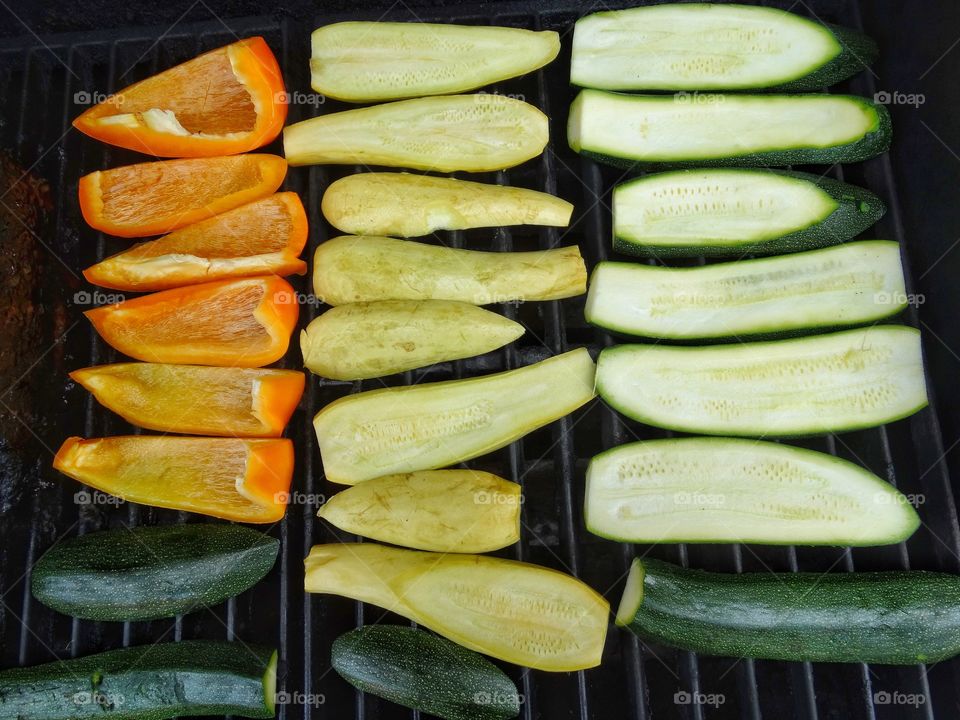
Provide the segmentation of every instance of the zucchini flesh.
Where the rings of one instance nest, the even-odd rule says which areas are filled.
[[[912,535],[921,521],[905,496],[877,476],[852,463],[823,453],[769,442],[720,438],[688,438],[637,442],[611,449],[592,458],[586,474],[585,524],[592,533],[618,541],[636,543],[694,542],[723,542],[810,545],[866,546],[897,543]]]
[[[574,411],[594,397],[595,364],[586,349],[580,348],[516,370],[467,379],[379,389],[343,397],[324,408],[313,418],[327,480],[343,484],[354,484],[383,475],[440,468],[492,452],[537,429]]]
[[[886,211],[884,203],[869,190],[805,173],[759,169],[725,169],[719,168],[666,172],[649,175],[618,185],[613,192],[614,250],[625,254],[656,257],[713,256],[738,256],[749,253],[764,254],[791,252],[836,244],[857,236],[880,219]]]
[[[585,312],[588,322],[610,330],[631,335],[680,340],[778,334],[818,328],[863,324],[896,314],[906,307],[906,293],[898,243],[887,241],[863,241],[791,255],[686,268],[672,268],[634,263],[602,262],[596,266],[591,279]]]
[[[318,116],[286,127],[283,133],[284,152],[289,165],[328,164],[378,165],[444,172],[485,172],[506,169],[538,156],[547,144],[549,133],[547,117],[534,106],[506,96],[478,94],[419,98]]]
[[[558,54],[560,47],[559,34],[551,31],[536,32],[517,28],[409,22],[341,22],[319,28],[312,33],[311,88],[324,95],[349,102],[373,102],[467,91],[531,72],[551,62]]]
[[[938,662],[960,653],[960,576],[936,572],[906,571],[830,573],[758,573],[728,574],[686,569],[660,560],[634,559],[615,621],[646,640],[669,645],[703,654],[796,661],[907,664]]]
[[[212,524],[190,524],[174,526],[141,527],[92,533],[59,542],[33,566],[31,592],[40,602],[60,612],[77,617],[102,621],[135,621],[171,617],[220,603],[258,583],[273,568],[279,548],[279,540],[241,526]]]
[[[449,720],[489,720],[513,718],[519,714],[520,698],[516,686],[503,671],[480,655],[434,634],[415,628],[390,625],[368,625],[345,633],[334,641],[331,653],[331,665],[345,680],[358,689],[416,710]]]
[[[0,671],[0,717],[22,720],[77,720],[108,717],[118,720],[162,720],[182,716],[229,715],[257,718],[274,718],[277,653],[271,649],[237,643],[189,640],[118,649],[75,659],[61,660],[37,666]]]
[[[599,665],[607,627],[608,603],[596,592],[577,579],[563,573],[535,565],[481,555],[442,555],[369,544],[339,544],[313,546],[305,562],[305,591],[343,595],[363,602],[372,602],[412,620],[465,647],[516,664],[540,670],[565,672]]]
[[[586,293],[587,277],[586,268],[578,247],[572,246],[532,252],[491,252],[457,249],[382,237],[360,236],[341,236],[321,244],[315,252],[313,282],[315,293],[330,305],[379,300],[452,300],[481,305],[501,302],[562,299]]]
[[[758,6],[695,3],[662,5],[596,13],[581,19],[575,24],[571,62],[571,82],[579,86],[615,90],[735,90],[773,88],[801,91],[817,90],[843,80],[865,68],[877,55],[876,43],[857,31],[825,24],[778,9]]]
[[[822,434],[877,426],[912,414],[927,405],[919,332],[909,327],[892,325],[867,328],[798,339],[704,347],[668,347],[649,345],[621,345],[602,350],[598,364],[597,391],[610,405],[631,418],[657,427],[704,434],[751,436],[790,436]]]
[[[520,485],[486,472],[463,469],[451,469],[392,475],[371,479],[337,493],[320,508],[317,515],[344,531],[396,545],[439,552],[482,553],[505,547],[519,541],[521,498]]]
[[[333,379],[350,380],[380,377],[436,363],[484,354],[510,343],[524,333],[523,326],[502,316],[467,303],[441,300],[383,300],[342,305],[332,308],[311,322],[301,333],[300,343],[305,366],[316,374]]]
[[[324,193],[321,206],[325,219],[342,232],[360,235],[411,237],[427,235],[435,231],[518,225],[540,225],[566,227],[569,223],[573,208],[572,204],[549,194],[523,188],[407,173],[371,173],[353,174],[333,182]]]
[[[828,164],[865,160],[888,150],[891,137],[890,117],[885,107],[858,96],[814,94],[802,95],[628,95],[595,90],[582,90],[571,105],[568,122],[568,142],[575,151],[613,165],[624,167],[768,166],[809,163]]]

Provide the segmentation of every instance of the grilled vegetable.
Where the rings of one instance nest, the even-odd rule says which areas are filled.
[[[407,173],[359,173],[342,178],[329,185],[322,199],[322,211],[327,220],[341,231],[358,235],[374,235],[408,237],[427,235],[437,230],[453,230],[492,226],[527,225],[568,226],[573,207],[570,203],[548,194],[522,188]]]
[[[305,245],[308,231],[306,215],[298,194],[284,191],[188,226],[159,239],[142,243],[112,256],[84,270],[84,277],[91,283],[119,290],[154,291],[222,279],[269,274],[284,275],[305,273],[307,265],[299,256]]]
[[[149,362],[256,367],[275,362],[285,354],[299,313],[296,295],[288,282],[276,277],[254,278],[220,281],[162,291],[84,312],[105,342],[128,356]]]
[[[150,162],[97,171],[82,177],[79,182],[79,202],[84,219],[92,227],[103,232],[123,237],[139,237],[167,233],[270,195],[278,189],[286,174],[287,163],[283,158],[264,154],[247,154],[236,156]]]
[[[313,418],[327,480],[351,485],[386,474],[439,468],[489,453],[577,409],[594,397],[595,364],[583,347],[520,369],[468,379],[379,389],[344,397],[325,407]]]
[[[725,574],[686,569],[656,559],[634,559],[615,621],[647,640],[674,646],[704,654],[820,662],[861,662],[887,664],[911,664],[940,661],[960,653],[960,576],[935,572],[905,571],[833,573],[759,573]]]
[[[826,454],[775,443],[721,438],[684,438],[631,443],[604,452],[592,458],[586,474],[585,524],[592,533],[619,541],[637,543],[683,542],[740,542],[799,545],[866,546],[902,542],[918,528],[920,520],[905,496],[881,479],[857,465]]]
[[[301,399],[305,381],[303,373],[289,370],[212,367],[137,362],[97,366],[71,372],[70,377],[91,392],[100,403],[132,424],[149,429],[186,434],[261,437],[279,437]]]
[[[379,300],[453,300],[480,305],[518,300],[546,300],[566,298],[586,293],[587,272],[578,247],[572,246],[532,252],[489,252],[458,249],[381,237],[341,236],[321,244],[315,253],[313,280],[315,293],[330,305]]]
[[[825,164],[861,161],[883,153],[889,147],[892,131],[886,107],[857,96],[816,94],[800,95],[630,95],[583,89],[570,107],[567,139],[572,149],[602,162],[623,167],[665,168],[669,167],[786,165],[810,163]]]
[[[453,469],[390,475],[368,480],[336,494],[320,508],[317,515],[344,531],[396,545],[441,552],[482,553],[508,546],[518,541],[520,529],[521,487],[490,473],[464,469]]]
[[[759,436],[788,436],[818,434],[876,426],[911,415],[927,404],[919,334],[914,328],[893,325],[873,327],[799,339],[705,347],[668,347],[648,345],[621,345],[602,350],[598,364],[597,391],[610,405],[632,418],[654,426],[705,434]]]
[[[531,72],[551,62],[558,54],[560,47],[559,34],[551,31],[535,32],[517,28],[407,22],[342,22],[321,27],[312,33],[311,85],[314,90],[327,96],[351,102],[375,102],[467,91]]]
[[[576,85],[611,90],[731,90],[774,88],[798,91],[818,90],[848,78],[868,66],[877,56],[876,43],[855,30],[834,26],[770,7],[687,3],[661,5],[595,13],[579,20],[575,25],[571,63],[571,82]]]
[[[77,720],[108,717],[118,720],[164,720],[181,716],[232,715],[257,718],[274,718],[277,653],[271,649],[246,644],[200,640],[189,640],[124,648],[79,658],[57,661],[37,666],[11,669],[0,672],[0,716],[22,720]]]
[[[544,567],[481,555],[446,555],[393,548],[370,543],[354,544],[314,545],[305,561],[305,591],[337,594],[378,605],[410,619],[467,648],[504,660],[536,669],[563,672],[596,666],[600,662],[607,626],[608,605],[604,598],[576,578]]]
[[[679,340],[779,334],[812,329],[862,324],[885,318],[904,309],[907,299],[898,243],[884,241],[865,241],[785,256],[683,268],[666,268],[635,263],[599,262],[591,278],[585,314],[590,323],[621,333]]]
[[[511,342],[523,334],[523,326],[497,314],[466,303],[442,300],[383,300],[371,302],[352,303],[335,307],[313,320],[301,334],[300,342],[305,366],[316,374],[333,379],[350,380],[379,377],[436,363],[487,353]]]
[[[262,37],[253,37],[216,49],[127,87],[86,111],[73,121],[74,127],[95,139],[131,150],[164,157],[205,157],[247,152],[267,144],[279,134],[288,112],[282,76],[275,58]]]
[[[33,568],[31,586],[33,595],[42,603],[64,614],[100,621],[148,620],[175,616],[219,603],[246,590],[262,579],[274,565],[279,548],[279,540],[247,528],[226,524],[190,524],[169,526],[127,528],[92,533],[59,542],[44,554]]]
[[[443,172],[463,171],[478,172],[500,170],[517,165],[540,154],[548,141],[548,121],[545,115],[532,105],[506,96],[478,94],[419,98],[318,116],[286,127],[283,134],[285,155],[290,165],[327,164],[355,164],[392,166]]]
[[[196,438],[140,435],[87,439],[72,437],[65,441],[55,456],[54,468],[74,479],[125,500],[160,507],[201,513],[225,519],[253,523],[268,523],[280,520],[284,516],[293,470],[293,445],[288,439],[256,439]]]
[[[331,654],[331,665],[344,679],[359,690],[447,720],[489,720],[513,718],[519,714],[520,698],[516,687],[505,673],[481,656],[441,637],[419,629],[392,625],[369,625],[347,632],[334,641]]]
[[[857,236],[880,219],[887,210],[882,201],[868,190],[811,174],[760,169],[699,169],[652,174],[618,185],[613,192],[614,250],[631,255],[659,257],[708,256],[738,256],[748,253],[767,254],[796,251],[836,244]]]

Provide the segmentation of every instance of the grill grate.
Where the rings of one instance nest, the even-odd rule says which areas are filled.
[[[81,269],[127,245],[85,227],[75,201],[78,177],[93,170],[143,160],[133,153],[103,146],[67,129],[84,91],[107,93],[239,36],[262,34],[277,54],[293,99],[289,122],[347,107],[331,101],[320,106],[307,104],[309,32],[317,25],[345,18],[317,17],[314,24],[264,18],[147,29],[59,36],[40,46],[34,39],[0,45],[0,95],[8,100],[8,114],[0,125],[0,146],[50,185],[53,207],[41,220],[37,236],[46,246],[36,290],[43,306],[44,347],[26,348],[21,381],[36,400],[33,413],[12,413],[4,401],[2,521],[0,660],[4,667],[42,662],[131,644],[202,637],[277,644],[281,660],[279,689],[293,697],[279,708],[279,718],[402,718],[411,712],[352,690],[329,669],[330,644],[341,632],[363,623],[403,620],[347,599],[303,595],[301,560],[313,543],[355,539],[313,519],[319,496],[338,489],[323,479],[310,419],[317,410],[343,394],[380,387],[380,380],[348,383],[312,379],[288,430],[298,449],[293,501],[284,520],[269,531],[283,541],[278,566],[255,588],[221,607],[168,621],[115,624],[70,620],[31,600],[28,567],[60,537],[109,527],[193,521],[189,514],[138,506],[74,501],[78,487],[49,468],[52,452],[67,434],[94,436],[140,432],[106,411],[65,376],[70,369],[121,359],[86,324]],[[583,530],[581,509],[586,461],[599,451],[632,440],[670,435],[624,419],[597,400],[578,412],[470,465],[524,483],[522,541],[498,554],[573,572],[616,602],[634,552],[722,571],[895,569],[907,567],[958,571],[960,533],[934,408],[888,427],[805,441],[800,444],[859,462],[908,493],[922,495],[924,528],[902,545],[854,550],[714,545],[623,546],[593,537]],[[602,669],[558,675],[509,669],[525,699],[520,717],[533,718],[776,717],[815,718],[956,717],[959,662],[897,668],[704,658],[662,647],[648,647],[629,634],[611,628]],[[524,228],[440,233],[442,243],[474,249],[529,250],[578,242],[590,266],[609,255],[609,192],[622,174],[575,155],[565,146],[566,109],[575,92],[567,84],[569,35],[558,59],[548,68],[487,90],[521,96],[551,116],[551,143],[545,155],[508,171],[470,177],[483,181],[534,188],[561,195],[577,205],[571,230]],[[521,366],[581,344],[598,350],[614,340],[584,324],[582,297],[568,301],[499,306],[504,315],[523,322],[529,332],[513,346],[484,356],[385,379],[387,385],[442,380]],[[501,3],[413,13],[400,3],[385,15],[359,12],[352,19],[395,19],[499,24],[567,32],[582,9]],[[859,165],[820,170],[878,192],[891,207],[874,235],[904,241],[899,202],[889,155]],[[362,168],[292,168],[284,187],[303,196],[311,226],[308,254],[334,233],[319,213],[319,198],[329,182]],[[811,3],[818,18],[854,26],[861,25],[859,6],[839,0]],[[877,91],[875,79],[867,72],[840,88],[867,96]],[[923,696],[922,706],[885,705],[881,693]],[[20,428],[20,420],[31,430],[23,444],[11,442],[8,427]],[[325,308],[310,302],[302,307],[301,328]],[[296,341],[283,366],[299,365]],[[309,279],[293,280],[299,292],[309,293]],[[692,695],[723,704],[684,703]],[[905,321],[917,325],[915,308]]]

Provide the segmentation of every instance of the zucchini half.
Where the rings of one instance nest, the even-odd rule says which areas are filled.
[[[742,90],[771,88],[794,91],[818,90],[846,79],[868,66],[877,57],[877,46],[870,38],[852,29],[829,25],[774,8],[733,4],[677,3],[595,13],[581,19],[575,24],[571,62],[571,83],[579,86],[613,90]]]
[[[637,442],[617,447],[593,457],[586,473],[585,522],[590,532],[609,539],[632,543],[723,542],[805,545],[868,546],[903,542],[919,527],[920,519],[906,497],[885,481],[856,464],[822,453],[770,442],[723,438],[686,438]]]
[[[572,149],[594,159],[619,167],[665,168],[709,166],[772,166],[813,163],[826,164],[861,161],[879,155],[889,148],[892,132],[889,114],[885,107],[858,96],[819,94],[795,95],[689,95],[629,95],[596,90],[582,90],[571,105],[568,121],[568,142]]]
[[[441,468],[497,450],[540,427],[569,414],[593,398],[595,365],[586,349],[580,348],[520,369],[467,379],[379,389],[344,397],[328,405],[315,416],[314,423],[327,480],[343,484],[354,484],[383,475]]]
[[[474,94],[417,98],[319,116],[286,127],[283,132],[284,153],[289,165],[330,164],[380,165],[443,172],[485,172],[506,169],[538,156],[547,144],[549,136],[548,118],[533,105],[505,96],[489,94]]]
[[[733,256],[790,252],[837,244],[857,236],[878,221],[887,212],[884,203],[869,190],[808,173],[759,169],[730,169],[718,168],[674,171],[652,174],[620,184],[613,190],[613,249],[622,253],[647,257]]]
[[[907,301],[899,245],[890,241],[864,241],[790,255],[684,268],[673,268],[621,262],[600,262],[591,277],[585,311],[587,322],[623,334],[675,340],[684,340],[786,334],[800,331],[864,324],[885,318],[904,310]]]
[[[702,347],[668,347],[642,344],[613,346],[602,351],[598,362],[597,389],[603,399],[628,417],[658,427],[701,434],[747,436],[790,436],[811,435],[873,427],[911,415],[927,405],[927,400],[919,331],[905,326],[887,325],[797,339]]]
[[[773,572],[726,574],[687,569],[655,559],[634,559],[616,618],[617,625],[626,627],[643,639],[709,655],[817,662],[857,662],[906,665],[942,661],[960,653],[960,575],[921,571],[781,573]]]
[[[319,28],[312,33],[311,88],[329,97],[352,102],[375,102],[467,91],[531,72],[554,60],[561,49],[559,35],[552,31],[537,32],[518,28],[410,22],[341,22]]]

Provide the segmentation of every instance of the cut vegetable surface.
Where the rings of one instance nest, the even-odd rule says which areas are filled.
[[[527,252],[485,252],[444,247],[382,237],[362,236],[341,236],[321,244],[315,253],[313,280],[315,293],[330,305],[379,300],[452,300],[481,305],[518,300],[551,300],[576,296],[586,292],[587,276],[585,264],[577,246]]]
[[[265,145],[279,134],[288,112],[282,76],[274,56],[262,37],[252,37],[205,53],[191,60],[127,87],[81,114],[73,123],[78,130],[102,142],[161,157],[207,157],[246,152]]]
[[[580,581],[568,575],[544,567],[481,555],[446,555],[393,548],[370,543],[356,544],[314,545],[305,561],[305,589],[309,592],[332,593],[379,605],[437,632],[467,648],[528,668],[562,672],[598,666],[606,635],[609,607],[604,598]]]
[[[858,662],[908,665],[937,662],[960,654],[960,575],[921,571],[781,573],[771,572],[726,574],[687,569],[658,560],[637,558],[633,561],[617,616],[617,625],[625,626],[644,639],[710,655],[821,662]]]
[[[495,550],[517,542],[520,530],[521,487],[490,473],[466,469],[450,469],[391,475],[371,479],[336,494],[320,508],[317,515],[344,531],[396,545],[441,552],[480,553]]]
[[[205,435],[275,437],[280,436],[302,397],[305,382],[304,373],[290,370],[216,367],[137,362],[97,366],[73,371],[69,376],[91,392],[101,404],[138,426],[159,431]]]
[[[79,202],[84,219],[92,227],[103,232],[123,237],[140,237],[167,233],[272,194],[279,188],[286,174],[287,164],[283,158],[265,154],[247,154],[235,156],[159,161],[125,166],[91,173],[82,177],[79,182]]]
[[[70,477],[123,500],[161,507],[201,513],[225,519],[253,523],[265,523],[279,521],[284,516],[293,470],[293,445],[288,439],[269,439],[247,440],[220,438],[196,438],[140,435],[111,437],[95,439],[68,438],[56,454],[53,467]]]
[[[478,94],[420,98],[324,115],[299,122],[284,129],[284,154],[291,165],[324,164],[355,164],[392,166],[441,172],[467,171],[472,172],[496,171],[515,166],[540,154],[546,145],[549,133],[547,117],[534,106],[506,96]]]
[[[392,625],[369,625],[348,632],[334,640],[331,653],[331,665],[347,682],[362,691],[446,720],[497,720],[517,717],[520,709],[520,697],[516,687],[505,673],[481,656],[441,637],[419,629]]]
[[[319,28],[312,33],[311,85],[314,90],[332,98],[354,102],[375,102],[467,91],[531,72],[551,62],[558,54],[560,47],[559,35],[552,31],[535,32],[519,28],[409,22],[341,22]]]
[[[379,377],[436,363],[484,354],[511,342],[523,334],[523,326],[502,316],[467,303],[443,300],[383,300],[342,305],[332,308],[311,322],[301,333],[300,343],[305,366],[316,374],[333,379],[350,380]]]
[[[891,485],[857,465],[831,455],[770,442],[717,438],[687,438],[636,442],[612,449],[593,457],[586,473],[585,525],[593,534],[630,543],[692,542],[859,546],[890,544],[904,541],[921,523],[909,500]]]
[[[871,427],[906,417],[926,406],[927,400],[919,332],[911,327],[891,325],[846,331],[807,338],[707,347],[669,347],[650,345],[621,345],[602,350],[598,364],[597,390],[608,403],[627,416],[650,425],[687,432],[722,435],[771,436],[809,435]]]
[[[586,349],[580,348],[516,370],[467,379],[380,389],[343,397],[317,413],[314,423],[327,480],[351,485],[382,475],[440,468],[491,452],[577,409],[594,397],[595,364]]]
[[[358,235],[372,235],[410,237],[427,235],[437,230],[456,230],[483,227],[518,225],[540,225],[564,227],[569,223],[573,208],[570,203],[548,194],[528,189],[447,178],[405,173],[371,173],[353,174],[337,180],[327,188],[322,201],[322,211],[327,220],[341,231]]]
[[[571,64],[571,82],[580,86],[613,90],[735,90],[773,88],[803,91],[818,90],[843,80],[864,69],[877,57],[877,46],[872,40],[857,31],[830,25],[774,8],[731,4],[673,3],[591,14],[575,23]]]
[[[677,171],[652,174],[618,185],[613,192],[614,250],[627,254],[654,257],[713,256],[738,256],[749,253],[766,254],[796,251],[837,244],[856,236],[878,221],[886,211],[884,203],[868,190],[807,173],[758,169],[725,169],[719,168]]]
[[[119,649],[79,658],[60,660],[38,666],[14,668],[0,672],[0,716],[22,720],[80,720],[109,717],[119,720],[163,720],[183,716],[228,715],[258,718],[274,718],[277,654],[274,650],[250,644],[199,640],[186,640]]]
[[[898,243],[885,241],[863,241],[791,255],[684,268],[671,268],[634,263],[602,262],[596,266],[591,279],[585,313],[588,322],[620,333],[677,340],[768,335],[873,322],[904,310],[907,298]]]
[[[219,603],[246,590],[261,580],[274,565],[279,549],[279,540],[241,526],[226,524],[188,524],[183,525],[127,528],[91,533],[59,542],[41,557],[32,570],[31,590],[38,600],[59,612],[77,617],[102,621],[133,621],[172,617]]]
[[[298,194],[285,192],[252,202],[173,232],[159,239],[142,243],[112,256],[84,270],[84,277],[91,283],[119,290],[152,291],[234,277],[244,277],[267,274],[284,275],[305,273],[307,265],[299,256],[306,242],[308,232],[306,215]]]
[[[277,276],[221,281],[162,291],[89,311],[85,314],[100,334],[111,346],[131,357],[149,362],[256,367],[278,361],[286,352],[299,312],[297,297],[289,283]]]
[[[858,96],[817,94],[799,95],[628,95],[595,90],[582,90],[571,105],[568,122],[568,141],[572,149],[602,162],[623,167],[768,166],[812,163],[825,164],[861,161],[883,153],[889,146],[892,132],[889,114],[885,107]]]

